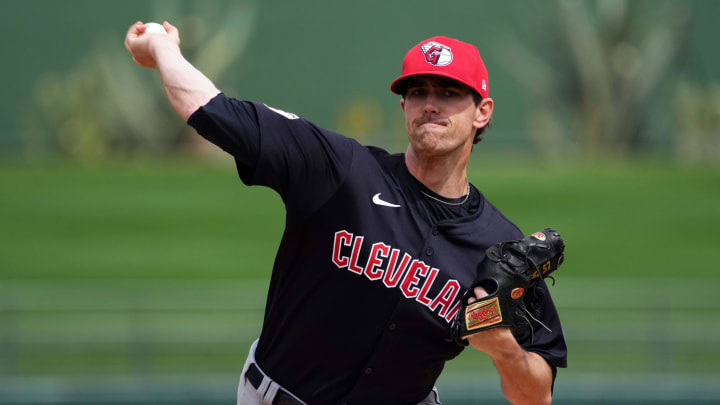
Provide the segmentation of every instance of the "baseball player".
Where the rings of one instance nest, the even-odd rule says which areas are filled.
[[[138,65],[157,69],[172,107],[198,133],[235,157],[239,177],[245,184],[268,186],[279,194],[286,206],[286,225],[272,271],[262,332],[251,348],[240,377],[237,404],[440,404],[434,385],[445,363],[465,349],[453,336],[451,325],[459,312],[461,298],[474,281],[487,248],[502,241],[522,238],[523,233],[467,181],[466,168],[470,152],[492,117],[493,101],[489,96],[487,71],[475,46],[447,37],[429,38],[412,47],[403,60],[402,74],[389,89],[400,96],[409,144],[405,153],[391,154],[379,148],[359,145],[355,140],[317,126],[297,115],[257,102],[235,100],[220,92],[213,83],[184,59],[180,51],[178,29],[165,21],[166,35],[145,34],[145,26],[139,22],[130,27],[124,43]],[[566,348],[558,315],[546,288],[534,304],[536,319],[547,328],[535,328],[532,335],[515,335],[506,327],[491,328],[467,337],[470,346],[489,355],[498,370],[504,395],[514,404],[549,403],[557,367],[566,367]],[[474,289],[476,298],[487,295],[482,286]]]

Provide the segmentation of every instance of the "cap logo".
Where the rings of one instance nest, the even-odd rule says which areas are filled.
[[[436,42],[429,42],[421,45],[421,49],[425,57],[426,62],[436,66],[446,66],[450,64],[453,59],[453,55],[450,47],[444,45]]]

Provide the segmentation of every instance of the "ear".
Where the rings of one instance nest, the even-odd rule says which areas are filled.
[[[401,108],[404,113],[405,105],[405,99],[403,98],[401,98],[400,101]]]
[[[481,128],[487,125],[492,115],[493,110],[494,106],[494,101],[490,98],[485,98],[478,104],[475,110],[475,118],[473,122],[473,126],[477,129]]]

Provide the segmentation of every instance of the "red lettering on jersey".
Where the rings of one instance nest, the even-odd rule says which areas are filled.
[[[419,302],[427,306],[430,304],[431,300],[427,298],[427,294],[431,287],[439,271],[437,268],[432,268],[421,290],[416,299]]]
[[[390,246],[380,242],[379,242],[372,245],[372,248],[369,257],[368,261],[365,268],[364,273],[369,279],[374,281],[380,279],[383,274],[381,269],[376,268],[381,265],[383,261],[378,257],[387,257],[390,252]]]
[[[457,280],[451,279],[445,283],[439,294],[433,300],[427,297],[441,269],[432,267],[406,253],[383,242],[374,243],[371,247],[367,260],[363,265],[359,265],[361,251],[365,236],[356,235],[344,229],[335,233],[333,243],[332,262],[339,268],[344,268],[356,274],[364,274],[371,281],[382,281],[387,288],[399,288],[407,299],[414,299],[425,306],[450,323],[458,312],[460,306],[458,301],[453,305],[460,292],[460,286]]]
[[[400,287],[404,295],[408,298],[413,298],[417,296],[419,289],[415,286],[420,280],[418,276],[425,276],[429,270],[429,266],[423,262],[416,259],[412,262],[408,271]]]
[[[453,307],[453,309],[449,312],[447,316],[445,316],[445,320],[448,322],[451,322],[455,317],[460,307],[460,302],[458,301]]]
[[[452,279],[447,281],[445,285],[442,289],[438,295],[432,302],[430,308],[433,312],[438,306],[442,307],[439,313],[440,317],[445,317],[446,313],[450,307],[451,303],[455,300],[460,290],[460,286],[457,281]]]
[[[409,254],[405,253],[399,265],[396,265],[399,254],[399,249],[392,249],[390,259],[387,267],[384,272],[383,282],[387,288],[393,288],[397,286],[412,258]]]
[[[364,238],[363,236],[357,236],[354,241],[350,261],[347,269],[355,273],[360,274],[363,272],[363,268],[358,266],[357,263]]]
[[[349,260],[348,256],[341,256],[341,250],[342,246],[350,246],[353,235],[347,231],[343,230],[335,233],[333,249],[333,255],[332,260],[335,265],[339,268],[343,268],[348,266]]]

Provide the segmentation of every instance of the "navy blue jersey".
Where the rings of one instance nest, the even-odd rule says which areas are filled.
[[[286,205],[286,226],[273,268],[262,330],[256,353],[257,362],[276,381],[310,404],[346,403],[353,404],[415,404],[428,395],[447,360],[454,358],[464,349],[450,340],[450,322],[459,310],[460,297],[477,276],[477,268],[489,246],[502,241],[522,238],[524,234],[472,186],[466,203],[456,206],[442,204],[427,195],[440,199],[409,173],[402,154],[391,154],[379,148],[362,146],[352,139],[321,128],[297,116],[258,103],[242,102],[219,95],[192,115],[188,121],[199,133],[234,156],[241,179],[247,184],[268,186],[277,191]],[[518,339],[525,349],[540,354],[553,368],[566,366],[566,348],[557,312],[547,292],[539,316],[552,332],[537,327],[533,339]]]

